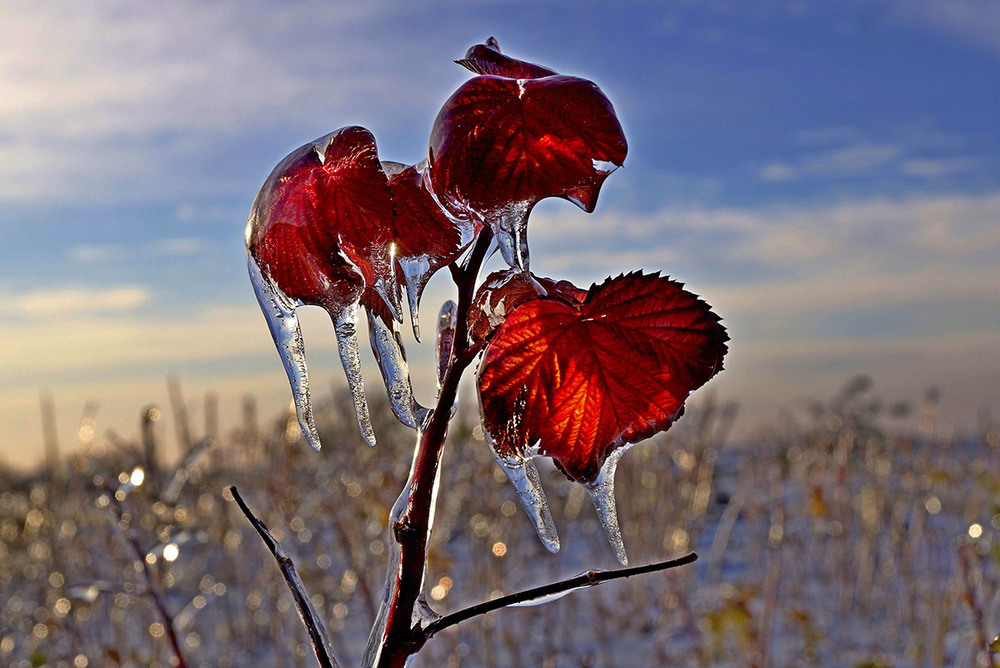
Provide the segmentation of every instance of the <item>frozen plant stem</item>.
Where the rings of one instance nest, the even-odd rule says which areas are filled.
[[[297,609],[309,635],[316,656],[322,668],[337,668],[332,645],[325,627],[310,599],[290,557],[282,546],[271,534],[264,523],[256,517],[244,501],[235,486],[229,486],[229,490],[241,510],[275,558],[293,596]]]
[[[434,411],[424,430],[418,433],[418,442],[409,480],[405,488],[405,510],[389,529],[390,536],[399,551],[399,565],[396,573],[387,573],[388,582],[378,621],[384,620],[384,628],[374,628],[367,655],[379,667],[404,667],[408,657],[416,653],[429,637],[425,630],[413,625],[414,608],[422,592],[433,509],[435,481],[460,379],[478,351],[470,347],[467,334],[467,318],[480,268],[484,260],[492,238],[488,229],[483,229],[463,268],[451,267],[458,294],[457,318],[453,345]]]

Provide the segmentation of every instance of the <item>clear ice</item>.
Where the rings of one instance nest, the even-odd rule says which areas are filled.
[[[499,454],[490,442],[490,447],[495,459],[514,487],[520,503],[532,522],[538,536],[545,548],[554,553],[559,551],[560,545],[555,524],[552,518],[537,470],[531,458],[515,457],[505,457]]]
[[[588,583],[551,594],[543,595],[523,601],[511,604],[507,607],[529,607],[541,605],[555,601],[560,599],[571,593],[593,586],[596,583]],[[583,571],[576,576],[578,577],[589,573],[592,571]]]
[[[307,368],[303,340],[298,320],[295,314],[296,303],[284,294],[270,278],[264,276],[253,257],[248,253],[247,258],[249,275],[258,301],[266,320],[273,340],[280,356],[290,384],[298,421],[303,434],[310,446],[318,451],[321,446],[315,425],[310,397]],[[367,406],[363,409],[367,418]]]
[[[399,334],[394,323],[388,325],[379,316],[368,315],[370,341],[385,384],[392,412],[403,425],[417,430],[423,426],[431,411],[419,405],[414,398],[405,355]]]
[[[363,439],[370,446],[375,446],[375,437],[366,400],[357,335],[358,305],[353,303],[346,307],[339,313],[333,316],[340,357],[346,374],[354,405],[357,419]]]
[[[629,446],[624,445],[616,448],[609,454],[596,478],[585,486],[591,497],[596,509],[598,517],[613,550],[619,562],[624,566],[629,565],[618,520],[614,490],[615,474],[619,461]]]
[[[425,256],[411,257],[401,257],[397,261],[402,273],[405,283],[412,329],[417,342],[421,342],[419,324],[419,303],[423,290],[431,275],[430,260]]]
[[[490,226],[493,231],[503,259],[511,268],[526,272],[529,267],[529,253],[527,241],[527,222],[530,206],[525,203],[511,203],[501,211],[497,217],[490,220]]]
[[[454,342],[455,330],[457,323],[457,305],[454,301],[449,299],[442,306],[438,316],[436,346],[437,370],[437,386],[440,391],[449,363]]]

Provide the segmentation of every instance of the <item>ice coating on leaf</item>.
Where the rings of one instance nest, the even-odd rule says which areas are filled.
[[[523,272],[528,270],[530,261],[527,240],[527,223],[531,205],[524,202],[520,202],[507,206],[490,220],[491,225],[502,257],[509,266]]]
[[[373,315],[369,312],[369,332],[371,345],[383,378],[392,412],[403,425],[415,429],[421,428],[430,412],[427,408],[420,406],[414,398],[405,354],[400,337],[394,322],[387,323],[377,314]]]
[[[624,566],[629,565],[618,520],[615,496],[615,476],[618,464],[622,456],[629,446],[619,445],[609,454],[604,462],[598,475],[593,481],[586,483],[585,487],[592,499],[600,522],[611,546],[619,562]]]
[[[526,270],[529,258],[526,240],[526,219],[535,203],[547,197],[569,198],[589,212],[594,207],[600,187],[609,172],[594,165],[622,165],[628,150],[624,135],[610,102],[593,82],[558,74],[533,78],[486,75],[471,78],[446,102],[434,123],[428,149],[428,178],[441,204],[456,217],[479,218],[493,229],[508,265]]]
[[[333,316],[340,358],[347,377],[358,422],[363,439],[370,446],[374,446],[376,442],[366,400],[359,347],[357,337],[358,308],[356,304],[350,304]]]
[[[539,538],[546,549],[553,553],[558,552],[560,545],[555,524],[552,518],[536,467],[530,457],[506,457],[498,453],[490,441],[491,451],[498,464],[513,485],[522,507],[527,514]]]
[[[471,341],[477,343],[488,339],[492,332],[502,324],[508,315],[525,302],[546,297],[562,298],[575,304],[581,304],[587,293],[566,281],[559,281],[512,269],[492,273],[482,283],[477,291],[468,315],[468,327]]]
[[[439,391],[443,382],[444,376],[447,371],[453,347],[457,320],[457,304],[452,300],[447,300],[442,306],[438,316],[436,346],[437,374],[437,384]]]
[[[375,443],[364,397],[356,335],[357,307],[363,296],[379,294],[380,309],[400,320],[400,306],[394,260],[394,214],[392,194],[378,158],[374,137],[366,129],[354,126],[344,128],[294,150],[273,169],[255,198],[246,229],[247,251],[261,278],[254,286],[275,340],[286,342],[278,345],[292,388],[299,419],[307,439],[315,447],[319,445],[312,422],[300,334],[292,312],[295,306],[306,304],[323,307],[335,322],[340,354],[350,384],[363,437],[370,443]],[[280,294],[286,298],[282,304],[269,297],[261,300],[261,295]]]
[[[315,425],[310,397],[307,368],[303,340],[298,320],[294,310],[296,305],[269,279],[263,276],[253,257],[248,252],[247,259],[250,279],[260,306],[268,325],[273,340],[280,356],[290,384],[298,421],[303,434],[310,446],[318,451],[321,446]]]
[[[391,176],[387,182],[392,193],[395,215],[395,239],[393,247],[396,262],[400,269],[400,279],[405,285],[415,337],[419,340],[419,303],[423,290],[433,273],[457,259],[470,243],[482,225],[473,218],[452,216],[441,207],[423,172],[425,164],[400,168],[390,163]]]
[[[718,318],[705,303],[670,278],[635,273],[611,278],[585,292],[563,281],[546,287],[548,296],[525,301],[515,308],[491,334],[477,377],[484,427],[503,456],[523,456],[538,443],[538,453],[552,457],[558,468],[574,481],[591,483],[618,443],[633,443],[668,429],[681,411],[687,396],[721,370],[728,337]]]

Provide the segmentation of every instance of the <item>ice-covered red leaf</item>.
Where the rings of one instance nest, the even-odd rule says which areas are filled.
[[[558,74],[554,70],[535,64],[515,59],[501,53],[499,45],[494,37],[490,37],[485,43],[473,46],[467,52],[465,58],[456,62],[477,74],[509,77],[517,79],[538,78]]]
[[[490,224],[506,263],[519,269],[528,269],[526,219],[535,203],[547,197],[560,197],[570,200],[588,212],[593,210],[604,178],[622,164],[628,151],[625,139],[611,103],[594,83],[580,78],[558,75],[527,79],[488,75],[471,78],[444,104],[433,125],[428,154],[428,174],[432,188],[441,204],[456,217],[478,219]]]
[[[721,369],[728,338],[717,317],[703,301],[676,282],[656,274],[633,273],[610,279],[590,289],[585,300],[576,304],[564,298],[544,298],[526,301],[509,314],[491,338],[479,371],[478,385],[484,425],[501,456],[523,457],[537,444],[539,454],[550,456],[564,473],[580,482],[593,483],[605,461],[615,449],[665,431],[680,414],[686,397]]]
[[[514,204],[531,204],[550,196],[578,198],[587,208],[592,208],[598,191],[606,176],[624,161],[628,147],[612,105],[596,85],[581,78],[557,75],[532,80],[493,76],[478,76],[465,83],[445,104],[433,126],[429,149],[429,170],[434,189],[445,205],[461,213],[471,210],[490,214]]]
[[[394,236],[392,197],[378,158],[374,137],[363,127],[347,127],[299,148],[279,163],[262,186],[253,205],[247,231],[248,251],[260,268],[288,297],[305,303],[322,306],[333,313],[358,300],[362,287],[374,287],[391,300],[394,287],[390,248]]]
[[[362,127],[346,127],[299,148],[282,160],[267,178],[254,201],[246,231],[248,267],[254,289],[288,376],[302,430],[311,445],[319,447],[311,406],[304,345],[295,309],[300,304],[318,305],[328,311],[334,322],[340,356],[351,388],[358,419],[365,440],[374,445],[374,434],[369,420],[357,338],[358,307],[362,302],[373,324],[371,342],[389,393],[394,412],[406,425],[418,426],[420,410],[409,392],[409,378],[395,326],[399,311],[399,294],[393,259],[395,244],[395,211],[388,181],[378,157],[374,136]]]

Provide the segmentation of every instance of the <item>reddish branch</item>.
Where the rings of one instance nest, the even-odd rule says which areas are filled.
[[[429,636],[422,629],[412,626],[413,611],[423,585],[435,480],[461,376],[476,355],[470,353],[467,332],[467,316],[474,294],[476,280],[492,239],[488,229],[483,229],[463,268],[459,270],[453,265],[453,275],[458,291],[457,323],[449,363],[443,379],[436,407],[429,423],[421,436],[411,475],[406,510],[390,531],[400,548],[400,569],[390,590],[389,600],[383,602],[389,609],[385,631],[381,640],[382,650],[378,665],[386,667],[404,666],[406,659],[421,648]]]

